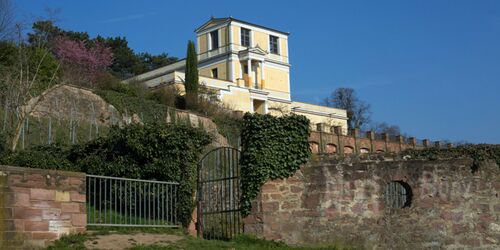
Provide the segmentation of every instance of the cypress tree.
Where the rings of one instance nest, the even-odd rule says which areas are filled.
[[[196,105],[196,101],[198,92],[199,85],[198,70],[198,66],[197,55],[194,42],[190,40],[188,42],[186,62],[185,73],[185,84],[186,98],[189,106]]]

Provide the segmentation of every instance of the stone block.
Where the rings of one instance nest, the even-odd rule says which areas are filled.
[[[69,202],[70,200],[70,192],[66,191],[56,191],[55,194],[55,201],[58,202]]]
[[[35,240],[54,240],[58,238],[58,233],[52,232],[33,232],[32,235],[32,239]]]
[[[42,219],[42,210],[40,209],[36,209],[20,207],[17,207],[13,208],[13,218],[16,219],[23,219],[33,221],[41,221]]]
[[[14,193],[14,201],[13,206],[16,207],[29,207],[30,205],[30,195],[26,193]]]
[[[277,186],[275,184],[271,183],[267,183],[263,185],[261,191],[262,189],[262,193],[274,193],[279,192],[279,190]]]
[[[55,220],[53,221],[49,221],[49,226],[48,231],[53,232],[60,232],[58,233],[64,232],[68,232],[69,234],[69,227],[70,229],[72,224],[70,220]]]
[[[86,214],[73,214],[72,217],[71,221],[73,226],[86,226],[86,221],[87,217]]]
[[[60,219],[61,215],[61,210],[59,209],[43,209],[42,212],[42,219],[45,220],[55,220]]]
[[[279,209],[279,202],[275,201],[271,202],[263,202],[262,205],[263,212],[271,212],[278,211]]]
[[[85,202],[86,200],[86,195],[75,191],[71,191],[73,192],[70,192],[70,195],[71,201],[78,202]]]
[[[290,191],[293,193],[299,193],[303,191],[303,188],[295,185],[291,185],[293,186],[290,186]]]
[[[80,211],[80,204],[78,203],[62,203],[61,206],[61,211],[64,213],[79,213]]]
[[[36,188],[32,188],[31,190],[30,188],[30,196],[31,200],[37,200],[54,201],[55,199],[55,190],[43,189]]]
[[[25,221],[24,223],[25,231],[29,232],[38,231],[48,231],[49,229],[49,222],[47,221]]]

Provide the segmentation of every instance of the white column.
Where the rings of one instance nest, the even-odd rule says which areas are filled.
[[[251,78],[251,59],[249,58],[247,62],[247,69],[249,70],[247,70],[249,78],[250,76]]]
[[[227,25],[228,29],[228,36],[229,50],[232,51],[233,47],[233,40],[232,27],[230,22],[228,26]]]
[[[233,66],[233,62],[231,54],[228,60],[228,80],[232,82],[234,82],[234,78],[233,71],[234,73]]]
[[[265,80],[265,76],[264,73],[265,75],[264,70],[264,62],[262,61],[260,62],[261,74],[261,80]]]

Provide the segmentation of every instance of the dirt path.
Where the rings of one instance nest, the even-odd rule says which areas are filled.
[[[138,233],[136,234],[120,234],[98,235],[90,239],[85,242],[85,247],[88,249],[124,249],[132,247],[138,245],[150,245],[155,244],[164,246],[177,241],[178,241],[184,238],[178,235],[158,234],[144,233]]]

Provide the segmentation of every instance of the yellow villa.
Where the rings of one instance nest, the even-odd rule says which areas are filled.
[[[288,39],[289,33],[250,23],[230,17],[224,18],[212,18],[195,30],[197,37],[198,62],[200,83],[216,91],[220,100],[233,109],[245,112],[253,112],[265,114],[279,115],[289,113],[294,113],[306,116],[312,124],[325,123],[330,125],[341,126],[344,133],[347,129],[347,115],[345,110],[305,103],[291,101],[290,78],[290,69],[288,45]],[[172,85],[183,91],[185,59],[174,63],[128,79],[124,82],[139,82],[150,88],[158,88]]]

